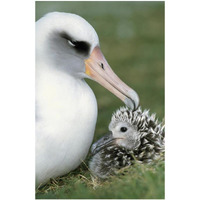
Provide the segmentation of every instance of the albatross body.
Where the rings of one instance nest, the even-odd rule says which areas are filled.
[[[36,186],[45,184],[51,178],[55,178],[65,174],[78,167],[87,154],[93,139],[97,116],[97,103],[93,92],[83,78],[89,78],[96,81],[118,97],[128,106],[136,109],[139,103],[139,99],[135,91],[130,88],[117,77],[109,66],[100,49],[98,37],[93,27],[85,20],[79,16],[73,14],[53,12],[46,15],[36,22]]]

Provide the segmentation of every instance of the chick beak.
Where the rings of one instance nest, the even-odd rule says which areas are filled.
[[[113,137],[112,132],[110,132],[101,138],[96,142],[92,145],[91,150],[92,155],[95,155],[97,153],[106,146],[108,146],[112,144],[115,140],[114,138],[113,140]]]

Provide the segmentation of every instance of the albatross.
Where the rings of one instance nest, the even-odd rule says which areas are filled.
[[[123,101],[126,105],[132,109],[136,109],[139,104],[139,99],[137,93],[118,78],[107,62],[100,49],[98,36],[94,29],[86,20],[79,16],[74,14],[57,12],[53,12],[47,14],[36,22],[36,141],[36,187],[40,186],[46,183],[51,178],[55,178],[63,175],[77,168],[85,158],[88,152],[92,142],[97,118],[97,104],[95,96],[93,92],[84,79],[87,78],[94,80],[100,84]]]

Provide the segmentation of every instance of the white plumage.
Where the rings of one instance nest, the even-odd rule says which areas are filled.
[[[63,175],[76,168],[86,156],[93,139],[97,116],[97,106],[96,99],[91,89],[84,80],[84,78],[90,78],[98,82],[124,101],[127,105],[133,108],[137,107],[140,102],[136,93],[122,82],[114,73],[109,66],[100,50],[98,37],[92,26],[82,18],[74,14],[53,12],[46,15],[36,23],[36,185],[41,185],[47,182],[51,178]]]

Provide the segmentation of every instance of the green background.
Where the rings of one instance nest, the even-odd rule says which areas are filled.
[[[45,14],[52,11],[68,12],[78,14],[87,20],[95,29],[99,37],[101,49],[108,62],[114,71],[123,81],[137,92],[140,98],[140,105],[144,108],[150,109],[150,112],[155,113],[160,120],[164,119],[164,2],[109,2],[72,2],[68,1],[62,2],[46,2],[38,1],[36,4],[36,21]],[[50,184],[44,188],[37,191],[36,198],[129,198],[164,198],[164,165],[158,163],[157,174],[149,175],[151,169],[143,174],[144,177],[149,177],[149,180],[137,180],[129,171],[126,180],[126,175],[123,177],[124,181],[114,186],[112,181],[116,179],[121,179],[120,176],[112,179],[104,184],[93,193],[93,187],[83,181],[79,176],[80,173],[90,180],[90,175],[84,164],[71,174],[68,174],[65,181],[59,182],[56,189]],[[124,104],[120,100],[101,86],[90,80],[86,80],[94,92],[96,96],[98,104],[98,117],[94,139],[94,142],[108,131],[108,126],[112,113]],[[135,184],[137,191],[143,191],[138,193],[133,191],[132,187],[128,189],[125,184],[132,180],[137,182],[131,182],[132,186]],[[108,189],[113,186],[117,191],[119,187],[120,193],[115,195],[112,191],[109,193]],[[139,167],[137,173],[142,173]],[[90,154],[86,160],[86,165],[89,158]],[[64,186],[67,185],[65,191]],[[145,194],[143,189],[147,191]],[[156,184],[158,187],[154,188]],[[71,186],[73,189],[69,189]]]

